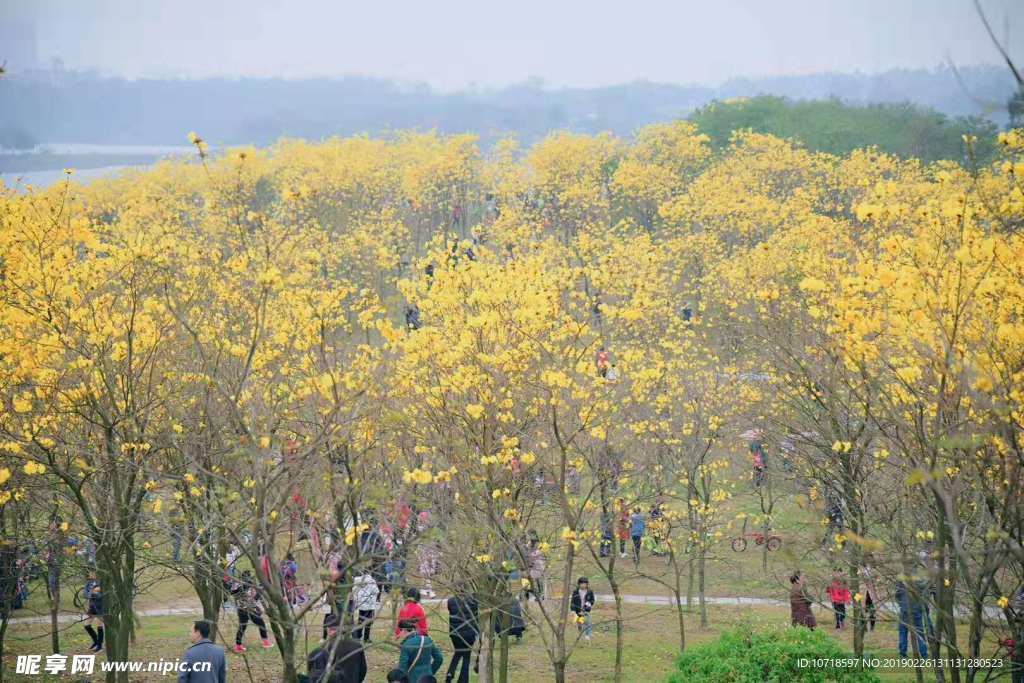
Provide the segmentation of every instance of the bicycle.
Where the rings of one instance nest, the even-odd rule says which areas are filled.
[[[768,551],[776,551],[781,548],[782,542],[781,536],[771,533],[771,528],[761,531],[751,532],[747,532],[747,520],[744,518],[743,530],[739,536],[733,538],[731,542],[731,547],[734,552],[741,552],[745,551],[748,545],[748,539],[753,539],[756,546],[766,545]]]

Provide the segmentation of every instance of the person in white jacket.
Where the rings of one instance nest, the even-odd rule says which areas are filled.
[[[370,573],[364,573],[357,576],[353,582],[352,595],[353,610],[357,613],[357,627],[354,632],[354,637],[365,643],[371,642],[370,633],[375,613],[379,607],[377,600],[379,593],[377,583]]]

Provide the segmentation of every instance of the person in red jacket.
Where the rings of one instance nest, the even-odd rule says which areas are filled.
[[[609,354],[603,345],[596,355],[596,364],[599,376],[603,378],[607,377],[609,366],[610,368],[610,359]]]
[[[418,589],[411,587],[406,592],[406,598],[405,603],[399,612],[398,619],[399,624],[406,620],[411,620],[416,621],[418,633],[423,636],[428,635],[428,626],[427,617],[423,607],[419,604],[420,598],[420,593]],[[395,638],[401,637],[402,630],[396,625],[395,632]]]
[[[851,595],[841,570],[837,568],[833,571],[833,580],[827,590],[828,595],[832,603],[835,615],[836,624],[835,629],[841,629],[845,627],[846,607],[851,601]]]

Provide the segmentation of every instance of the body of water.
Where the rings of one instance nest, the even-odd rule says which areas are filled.
[[[0,172],[0,179],[6,187],[24,190],[29,187],[38,188],[44,188],[56,183],[64,181],[67,176],[62,169],[54,169],[20,172]],[[116,174],[127,169],[140,168],[145,168],[145,164],[140,165],[113,165],[80,170],[76,170],[71,179],[77,182],[85,182],[102,177]]]
[[[91,155],[100,154],[150,156],[164,156],[193,153],[194,149],[191,145],[114,145],[83,143],[47,143],[25,150],[12,150],[0,149],[0,156],[7,156],[22,157],[41,154],[60,155]]]
[[[0,178],[6,186],[22,190],[28,187],[42,188],[64,180],[66,175],[62,169],[75,168],[74,181],[83,182],[117,173],[126,169],[144,168],[161,159],[172,157],[184,158],[195,154],[195,149],[188,145],[110,145],[67,143],[48,143],[29,150],[13,151],[0,149]]]

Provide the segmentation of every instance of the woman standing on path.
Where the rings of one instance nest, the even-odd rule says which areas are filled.
[[[353,615],[356,621],[356,627],[354,631],[354,637],[364,643],[370,643],[371,629],[376,613],[380,606],[378,600],[380,593],[377,583],[369,572],[364,572],[355,578],[352,589],[352,597]]]
[[[90,574],[90,579],[86,584],[85,595],[87,599],[86,622],[85,630],[91,637],[93,645],[88,649],[92,652],[98,652],[103,649],[104,631],[103,614],[104,616],[102,589],[94,574]]]
[[[805,589],[805,578],[801,572],[797,571],[790,577],[791,587],[790,597],[791,615],[791,622],[793,626],[805,626],[813,631],[816,626],[816,620],[811,609],[812,602]]]
[[[619,498],[618,503],[619,510],[618,533],[620,558],[625,560],[626,556],[626,544],[630,539],[630,517],[628,508],[623,500]]]
[[[528,573],[530,585],[526,597],[528,598],[531,593],[539,603],[544,597],[544,581],[545,561],[543,552],[540,548],[540,540],[535,535],[530,539],[529,546],[529,553],[528,557],[529,565]]]
[[[447,600],[447,607],[449,614],[449,633],[454,652],[446,676],[446,683],[453,683],[458,676],[458,683],[468,683],[471,656],[473,647],[479,632],[478,606],[476,600],[469,591],[461,591]]]
[[[423,580],[424,586],[423,593],[425,598],[433,598],[435,594],[432,588],[432,581],[434,577],[440,569],[440,550],[436,542],[430,541],[419,547],[418,551],[419,569],[420,576]]]
[[[864,597],[864,603],[867,615],[869,630],[874,631],[876,623],[876,610],[879,603],[879,598],[876,585],[876,572],[870,563],[872,558],[866,555],[864,564],[859,571],[861,592]]]
[[[630,518],[631,526],[630,534],[633,542],[634,562],[636,566],[639,566],[640,558],[640,552],[644,533],[646,529],[646,519],[640,507],[636,507]]]

